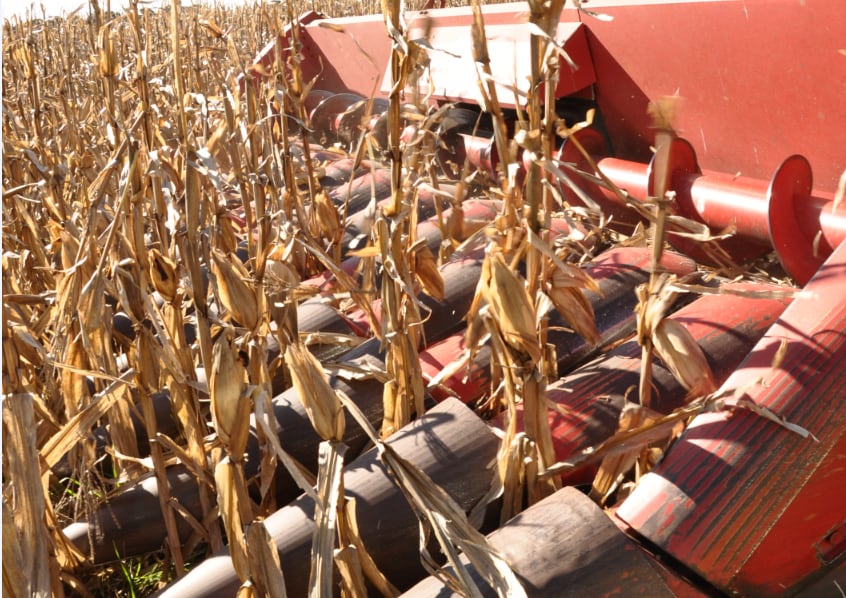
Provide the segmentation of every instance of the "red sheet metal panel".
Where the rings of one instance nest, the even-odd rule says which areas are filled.
[[[432,49],[428,51],[428,73],[419,82],[419,92],[436,99],[484,104],[479,87],[479,72],[473,58],[473,41],[470,29],[466,24],[453,27],[425,22],[418,35],[425,36],[426,42]],[[497,84],[497,94],[501,106],[508,107],[526,103],[526,96],[529,92],[531,71],[530,50],[531,31],[527,23],[516,20],[510,24],[486,25],[487,48]],[[556,97],[572,95],[594,83],[595,78],[584,28],[580,23],[559,23],[555,40],[579,68],[573,69],[559,56],[559,79],[556,89]],[[390,75],[383,77],[382,92],[387,93],[390,89]],[[412,30],[410,37],[415,40],[417,31]]]
[[[557,460],[566,461],[578,451],[600,443],[608,438],[616,431],[619,415],[628,398],[636,401],[636,391],[640,376],[641,347],[632,339],[606,355],[580,368],[547,389],[548,400],[564,409],[550,411],[549,418]],[[727,294],[702,296],[669,317],[683,324],[702,349],[708,361],[717,384],[725,380],[782,312],[789,300],[753,298]],[[668,413],[688,402],[687,392],[658,359],[653,365],[652,381],[653,391],[652,408],[661,413]],[[564,477],[569,484],[589,483],[596,471],[589,469]],[[727,285],[725,290],[763,292],[776,290],[771,285]]]
[[[846,166],[846,110],[842,107],[846,91],[846,24],[842,3],[825,0],[755,0],[667,1],[591,0],[589,9],[614,17],[610,22],[585,17],[597,80],[597,99],[617,155],[627,159],[648,161],[654,136],[647,113],[648,101],[676,93],[685,98],[678,125],[680,134],[691,140],[704,169],[766,179],[787,155],[797,153],[808,157],[815,174],[814,184],[818,190],[832,192]]]
[[[340,92],[352,92],[368,97],[374,94],[385,96],[388,89],[382,82],[389,61],[391,44],[382,14],[377,14],[310,22],[302,33],[302,50],[304,79],[316,78],[315,87]],[[446,39],[448,44],[452,44],[451,38],[456,36],[469,42],[472,10],[468,7],[407,13],[406,18],[411,40],[423,36],[420,32],[426,29],[447,31],[448,35],[436,32],[437,39]],[[484,7],[486,27],[512,27],[527,20],[527,6],[521,2]],[[592,71],[583,32],[579,41],[584,50],[572,50],[578,59],[577,64],[585,66],[584,71],[575,75],[577,82],[583,87],[590,84],[586,75]],[[578,14],[565,10],[561,22],[578,23]],[[472,56],[466,53],[464,61],[472,65]],[[514,61],[513,53],[507,60]]]
[[[617,513],[639,533],[725,591],[751,596],[775,596],[794,592],[828,566],[846,559],[846,542],[841,541],[846,513],[846,383],[843,373],[846,357],[846,303],[843,299],[846,267],[846,245],[842,243],[735,373],[723,384],[723,389],[747,388],[746,397],[812,432],[818,440],[806,439],[747,411],[699,415],[657,469],[646,477]],[[780,367],[770,367],[783,342],[787,342]],[[752,384],[763,377],[764,384]]]

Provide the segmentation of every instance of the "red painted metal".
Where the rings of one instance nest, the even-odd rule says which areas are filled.
[[[715,233],[733,229],[738,238],[752,243],[733,243],[728,253],[738,260],[765,252],[767,246],[774,248],[787,271],[802,284],[808,281],[834,247],[846,238],[846,206],[835,207],[833,196],[811,196],[812,178],[810,166],[803,156],[793,155],[784,160],[768,181],[715,173],[701,174],[693,148],[686,140],[675,139],[669,149],[668,188],[677,194],[676,211],[683,216],[707,224]],[[646,165],[613,158],[599,160],[598,166],[602,172],[636,199],[643,200],[653,195],[654,181],[653,163]],[[672,241],[688,251],[695,251],[695,244],[671,236]],[[617,196],[605,189],[602,194],[611,202],[618,202]]]
[[[841,244],[722,388],[726,390],[745,389],[744,399],[765,407],[814,434],[817,440],[807,439],[741,409],[732,415],[723,412],[698,416],[656,470],[648,475],[616,513],[633,529],[725,591],[750,596],[786,595],[801,588],[827,567],[846,559],[846,545],[836,540],[846,518],[846,388],[842,371],[846,358],[846,304],[843,300],[843,274],[846,269],[846,244]],[[779,365],[771,367],[784,342],[786,349]]]
[[[846,56],[842,55],[846,26],[840,3],[821,0],[802,2],[759,0],[708,0],[692,2],[655,0],[591,0],[590,9],[613,18],[612,22],[585,18],[593,65],[596,72],[596,101],[618,158],[643,162],[650,161],[654,133],[647,111],[649,102],[668,95],[680,95],[683,101],[676,130],[691,141],[703,170],[730,173],[765,180],[789,152],[806,156],[814,169],[817,192],[833,192],[846,165],[846,115],[841,102],[846,93]]]
[[[667,154],[667,188],[675,192],[674,211],[682,216],[708,225],[714,233],[731,232],[734,236],[721,244],[737,263],[759,256],[774,248],[786,271],[801,284],[807,282],[834,248],[846,238],[846,206],[836,206],[832,193],[812,196],[812,175],[809,163],[803,156],[793,155],[784,160],[768,181],[716,173],[701,173],[692,144],[681,138],[673,140]],[[603,135],[592,127],[579,132],[575,138],[598,163],[599,170],[618,186],[640,202],[654,196],[656,169],[654,161],[647,164],[607,157],[608,145]],[[450,154],[459,164],[465,159],[488,176],[495,177],[499,159],[493,138],[461,133],[456,139],[458,147]],[[612,190],[594,183],[578,180],[579,188],[597,201],[617,222],[634,223],[638,215],[626,207]],[[565,142],[558,153],[558,160],[571,163],[580,169],[590,171],[586,160],[575,144]],[[702,261],[709,261],[696,242],[671,234],[669,239],[678,248]],[[566,184],[561,184],[562,191],[571,203],[582,204],[579,196]]]
[[[568,324],[555,314],[551,315],[547,341],[555,346],[559,374],[563,374],[603,349],[632,335],[635,329],[634,307],[636,303],[634,288],[648,279],[652,256],[650,249],[630,247],[614,249],[604,252],[586,267],[586,272],[598,283],[601,294],[586,292],[595,312],[597,325],[602,341],[599,346],[593,347],[577,335],[566,330]],[[457,396],[467,403],[478,401],[490,390],[490,352],[488,347],[482,347],[468,367],[443,380],[439,386],[432,387],[430,392],[437,401],[450,396]],[[448,338],[429,347],[420,354],[421,368],[425,379],[432,380],[465,349],[464,333]],[[690,260],[677,254],[666,252],[662,257],[661,267],[666,271],[680,276],[694,272],[695,264]]]
[[[630,340],[607,354],[573,372],[547,388],[547,398],[564,409],[551,411],[549,418],[557,460],[566,461],[582,449],[598,445],[616,432],[619,415],[628,400],[636,400],[640,371],[641,348],[635,340]],[[774,299],[752,298],[728,294],[703,296],[669,316],[684,325],[702,349],[708,361],[717,384],[724,382],[789,303],[789,298]],[[652,378],[653,396],[651,407],[659,413],[668,413],[685,404],[689,398],[685,390],[659,360],[653,366]],[[596,469],[591,467],[565,476],[563,480],[569,484],[591,483]],[[725,285],[725,291],[778,291],[773,285]]]
[[[418,90],[421,95],[444,101],[473,102],[483,106],[484,100],[477,83],[480,73],[473,59],[473,40],[465,23],[454,25],[429,20],[423,17],[412,26],[409,34],[411,39],[423,38],[432,49],[428,54],[428,75],[419,79]],[[531,65],[529,60],[531,31],[527,23],[517,20],[504,24],[487,24],[485,29],[488,55],[496,74],[496,92],[501,107],[512,107],[525,104],[528,93],[544,93],[542,88],[530,91]],[[579,22],[560,22],[553,38],[579,68],[571,68],[562,57],[558,56],[559,78],[555,91],[557,97],[571,96],[596,82],[584,27]],[[390,91],[390,72],[385,73],[381,91],[386,94]]]

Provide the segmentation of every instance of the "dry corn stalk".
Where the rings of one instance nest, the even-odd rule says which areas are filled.
[[[341,401],[374,443],[381,459],[419,518],[421,535],[420,546],[422,563],[435,575],[446,576],[445,582],[452,588],[466,596],[481,596],[481,592],[459,557],[459,551],[463,552],[475,569],[500,596],[526,596],[524,589],[506,561],[490,547],[485,537],[470,524],[464,511],[445,490],[436,484],[421,470],[401,457],[388,445],[382,441],[359,408],[347,397],[340,395]],[[441,569],[426,547],[430,533],[434,535],[443,553],[455,572],[454,576]]]
[[[56,568],[55,556],[50,554],[45,516],[45,495],[38,467],[31,466],[39,462],[35,440],[35,422],[32,396],[25,392],[4,397],[2,409],[3,417],[4,472],[12,482],[12,487],[4,488],[3,505],[3,553],[11,560],[4,563],[3,593],[12,596],[48,596],[54,594],[50,568]],[[56,590],[61,593],[60,585]]]
[[[324,441],[319,445],[317,492],[315,507],[315,531],[313,537],[311,556],[311,568],[309,580],[309,597],[314,598],[331,595],[333,586],[333,559],[339,509],[343,499],[343,456],[346,447],[340,442]]]
[[[354,513],[349,511],[343,491],[343,456],[347,448],[342,442],[345,425],[343,406],[338,394],[328,383],[319,362],[301,342],[297,341],[288,345],[285,354],[298,395],[303,403],[313,427],[324,440],[319,447],[317,492],[309,492],[315,501],[315,531],[313,540],[309,592],[310,596],[326,596],[332,593],[334,563],[338,568],[346,591],[365,588],[365,575],[388,596],[397,594],[372,561],[358,534]],[[298,473],[292,470],[292,464],[286,464],[296,478]]]
[[[522,509],[524,487],[527,491],[530,505],[552,492],[559,486],[556,480],[540,477],[546,467],[555,461],[546,405],[543,399],[546,382],[545,370],[550,356],[544,351],[535,300],[529,294],[526,283],[505,260],[505,256],[496,244],[491,244],[483,266],[483,271],[468,318],[467,346],[472,349],[480,342],[482,325],[489,331],[492,352],[492,382],[501,392],[501,401],[506,407],[505,435],[499,458],[500,482],[509,501],[504,502],[500,517],[504,522]],[[517,428],[518,404],[522,407],[525,441],[520,440],[522,431]]]
[[[380,218],[375,225],[383,263],[382,302],[382,335],[387,346],[386,357],[386,371],[389,379],[385,386],[383,396],[384,415],[381,433],[384,439],[412,420],[412,414],[421,415],[423,411],[424,388],[418,354],[418,347],[421,340],[420,332],[422,321],[418,300],[414,293],[410,266],[404,258],[403,230],[407,224],[401,220],[390,225],[386,218]]]

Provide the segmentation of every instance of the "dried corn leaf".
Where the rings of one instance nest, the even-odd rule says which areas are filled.
[[[242,582],[250,578],[251,565],[244,532],[245,519],[250,520],[250,516],[244,517],[249,508],[249,499],[246,493],[246,484],[241,467],[225,457],[215,468],[214,475],[220,513],[229,543],[229,549],[235,571]]]
[[[317,502],[317,497],[314,487],[317,481],[311,471],[301,464],[283,449],[279,441],[277,434],[273,429],[269,418],[273,416],[272,404],[269,395],[261,389],[256,389],[254,396],[256,419],[277,458],[281,461],[301,490]]]
[[[121,390],[121,386],[131,384],[131,380],[135,377],[135,369],[130,369],[125,372],[105,389],[94,397],[90,405],[78,413],[45,443],[40,452],[41,457],[49,468],[54,467],[65,454],[73,448],[84,438],[88,436],[89,432],[96,422],[104,417],[113,406],[124,394]]]
[[[443,552],[459,577],[462,592],[468,596],[481,596],[480,591],[459,558],[459,551],[463,551],[476,570],[499,596],[526,597],[525,591],[509,565],[488,543],[485,537],[468,523],[466,514],[453,498],[421,470],[397,454],[390,446],[379,439],[375,430],[361,411],[349,398],[339,393],[340,399],[375,445],[381,459],[416,513],[421,527],[421,553],[426,561],[428,555],[425,544],[426,531],[430,530],[436,537]]]
[[[32,595],[27,591],[30,585],[27,576],[28,563],[24,559],[24,545],[30,535],[23,534],[19,537],[18,529],[14,526],[13,515],[5,499],[2,502],[2,551],[3,557],[2,580],[2,595],[14,598],[28,598]]]
[[[280,564],[278,550],[264,523],[259,520],[247,526],[246,537],[247,550],[251,560],[252,580],[255,584],[257,593],[261,596],[269,598],[286,598],[287,594],[282,570]]]
[[[629,451],[606,456],[602,461],[592,484],[590,496],[598,503],[602,505],[614,489],[620,477],[631,469],[648,445],[635,446]],[[656,414],[645,407],[628,402],[620,413],[617,433],[628,431],[652,422],[656,420]]]
[[[778,425],[779,426],[804,438],[809,438],[815,442],[820,442],[815,435],[805,428],[789,421],[785,418],[763,405],[759,405],[747,397],[741,396],[731,407],[735,409],[740,408],[748,410]]]
[[[392,598],[400,595],[399,590],[384,576],[367,550],[360,535],[356,515],[356,503],[354,498],[346,498],[344,502],[343,509],[339,516],[339,525],[341,529],[341,535],[348,548],[355,550],[355,558],[362,571],[370,583],[386,598]]]
[[[333,556],[339,572],[341,580],[341,588],[342,596],[348,596],[352,597],[361,596],[367,596],[367,591],[365,581],[361,571],[361,565],[356,547],[348,545],[335,550]]]
[[[525,592],[516,576],[507,563],[487,542],[486,538],[468,523],[466,515],[452,497],[436,484],[421,470],[395,453],[391,447],[382,443],[379,447],[380,455],[421,520],[421,525],[431,527],[455,571],[459,573],[463,581],[463,590],[469,595],[479,592],[457,555],[456,549],[464,553],[477,571],[499,596],[526,596]]]
[[[83,287],[80,293],[78,304],[78,316],[83,329],[90,335],[101,330],[108,324],[104,321],[105,307],[105,289],[104,278],[100,270],[97,270]]]

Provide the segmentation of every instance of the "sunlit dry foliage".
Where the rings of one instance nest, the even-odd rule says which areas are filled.
[[[438,566],[425,541],[431,536],[457,573],[447,583],[473,596],[479,592],[458,559],[462,550],[492,586],[509,595],[523,595],[518,579],[450,496],[382,441],[425,412],[428,398],[419,360],[433,301],[449,299],[441,266],[454,256],[476,255],[483,264],[466,320],[464,363],[489,345],[491,386],[479,413],[502,414],[504,433],[489,502],[502,495],[501,522],[558,489],[564,465],[556,464],[548,418],[546,386],[557,377],[555,350],[547,340],[553,316],[593,347],[602,343],[588,295],[601,289],[580,265],[612,241],[652,243],[658,263],[668,222],[694,239],[708,232],[671,217],[669,192],[636,210],[653,229],[626,240],[605,230],[606,220],[593,203],[575,210],[562,199],[562,184],[575,185],[555,159],[554,144],[592,122],[564,123],[555,113],[554,91],[561,52],[553,37],[565,1],[529,2],[531,86],[539,90],[508,124],[500,106],[479,3],[474,1],[471,33],[483,107],[490,114],[500,170],[482,177],[466,164],[454,165],[457,179],[444,186],[437,167],[438,131],[449,106],[432,107],[426,97],[427,55],[424,40],[410,40],[402,12],[410,8],[397,0],[258,4],[243,8],[152,6],[131,0],[124,13],[109,13],[94,0],[90,16],[5,21],[3,33],[3,590],[11,595],[150,593],[227,544],[244,595],[285,596],[284,569],[262,519],[278,508],[274,479],[284,471],[316,504],[310,594],[329,595],[339,578],[344,595],[360,596],[371,586],[387,597],[400,593],[379,570],[359,532],[354,500],[345,494],[343,467],[351,414],[367,434],[420,520],[422,561],[434,572]],[[643,345],[642,405],[623,412],[615,439],[576,460],[602,462],[593,495],[602,502],[626,481],[632,466],[644,471],[691,414],[714,407],[714,380],[701,350],[683,327],[665,316],[684,284],[656,270],[639,292],[637,340]],[[387,109],[372,132],[352,125],[336,147],[323,147],[306,105],[315,82],[304,78],[298,27],[290,27],[292,52],[270,65],[252,65],[254,55],[307,9],[335,16],[382,12],[392,48]],[[99,506],[152,478],[158,489],[157,517],[165,530],[155,553],[97,566],[60,531],[73,522],[92,521]],[[343,255],[349,197],[331,194],[320,181],[341,155],[355,167],[390,173],[390,197],[379,205],[372,189],[359,246]],[[385,367],[331,362],[365,338],[334,332],[299,330],[298,305],[314,296],[342,319],[360,309],[356,323],[381,343]],[[292,387],[320,441],[313,472],[283,449],[271,397]],[[654,354],[668,366],[694,401],[686,412],[661,418],[649,411],[649,365]],[[329,370],[351,376],[383,381],[380,429],[374,429],[326,376]],[[433,191],[439,249],[418,233],[422,190]],[[177,468],[191,478],[201,515],[192,515],[167,481]],[[490,223],[466,217],[463,202],[471,190],[497,207]],[[656,106],[662,136],[671,136],[676,103]],[[595,173],[623,202],[633,203],[626,193]],[[370,97],[353,108],[370,117]],[[635,448],[614,443],[636,437]],[[519,179],[518,152],[527,167]]]

